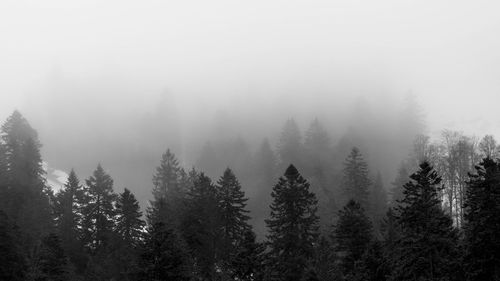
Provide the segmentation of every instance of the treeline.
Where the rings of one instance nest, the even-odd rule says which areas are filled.
[[[455,136],[446,144],[431,144],[427,137],[418,137],[411,155],[402,165],[390,194],[386,194],[380,173],[373,176],[359,148],[353,147],[345,160],[338,177],[339,199],[332,205],[320,204],[326,200],[314,185],[320,183],[324,171],[307,167],[324,167],[323,163],[316,165],[308,163],[311,150],[297,150],[297,128],[292,119],[287,123],[279,147],[280,167],[284,173],[280,178],[272,178],[271,166],[261,166],[263,180],[272,181],[269,185],[270,201],[260,205],[266,215],[267,236],[262,242],[258,240],[250,222],[249,201],[235,173],[228,167],[216,182],[195,168],[184,169],[169,149],[163,155],[153,177],[153,198],[143,215],[138,202],[129,190],[116,194],[111,176],[99,164],[90,177],[82,182],[72,170],[64,187],[55,194],[46,184],[37,133],[17,110],[6,121],[1,128],[0,163],[0,280],[294,280],[500,280],[500,163],[495,139],[488,136],[471,148],[472,139]],[[305,174],[316,173],[310,184],[294,165],[284,164],[288,162],[305,169]],[[261,157],[272,159],[272,148],[264,142]],[[317,122],[317,136],[325,134]],[[462,177],[460,168],[473,172]]]

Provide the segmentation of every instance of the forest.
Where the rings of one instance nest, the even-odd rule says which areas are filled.
[[[151,198],[144,208],[130,189],[117,187],[105,167],[98,163],[90,176],[84,179],[72,169],[63,188],[55,190],[48,185],[40,150],[42,146],[37,132],[19,111],[14,111],[1,126],[0,153],[0,280],[243,280],[247,281],[384,280],[500,280],[500,148],[492,134],[477,139],[452,131],[443,131],[439,142],[421,133],[420,124],[413,119],[410,144],[393,180],[387,186],[379,168],[365,159],[369,146],[351,136],[341,139],[333,152],[330,136],[318,118],[313,120],[304,138],[294,119],[286,120],[275,149],[266,138],[252,157],[252,164],[229,166],[216,178],[210,169],[217,157],[222,155],[219,148],[206,145],[196,167],[184,167],[170,148],[159,155],[150,185]],[[230,155],[244,159],[245,145],[233,145]]]

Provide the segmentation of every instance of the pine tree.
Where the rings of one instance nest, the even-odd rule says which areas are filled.
[[[142,232],[143,231],[144,221],[140,218],[142,217],[142,213],[140,209],[139,203],[133,194],[126,187],[123,193],[119,194],[116,204],[116,231],[122,238],[127,245],[132,247],[137,246],[140,241]]]
[[[302,136],[299,128],[297,124],[294,119],[288,119],[285,124],[282,131],[278,144],[277,153],[280,159],[281,167],[286,167],[294,162],[298,167],[302,166],[303,158],[303,151]]]
[[[339,219],[334,230],[334,234],[335,248],[341,258],[342,273],[346,276],[354,274],[356,262],[359,261],[367,249],[373,239],[372,234],[372,226],[370,221],[361,205],[353,200],[350,200],[343,209],[339,211]]]
[[[313,189],[312,191],[315,193],[318,199],[318,214],[320,218],[320,225],[323,231],[329,228],[337,206],[333,192],[332,184],[329,180],[329,175],[328,171],[331,170],[332,163],[331,158],[331,142],[328,133],[316,117],[312,122],[308,130],[307,130],[304,144],[305,150],[305,173],[304,173],[309,180]]]
[[[341,272],[336,263],[337,261],[337,256],[332,244],[324,235],[319,240],[319,241],[315,246],[315,252],[314,257],[312,263],[312,268],[319,281],[341,280]]]
[[[372,210],[371,215],[373,219],[374,225],[378,231],[387,210],[387,195],[384,187],[383,186],[382,178],[380,172],[378,172],[376,180],[373,186],[372,192],[370,193],[371,197],[371,201],[370,205]]]
[[[19,231],[22,241],[22,246],[27,258],[27,263],[30,268],[36,266],[33,256],[27,254],[33,252],[36,246],[40,244],[42,238],[52,230],[53,224],[51,213],[51,208],[49,198],[50,193],[45,181],[45,172],[42,166],[42,161],[40,153],[40,149],[41,145],[38,139],[37,132],[32,128],[28,122],[18,111],[14,111],[2,126],[0,135],[4,159],[2,160],[4,169],[3,174],[2,203],[1,207],[8,217],[19,227]]]
[[[245,198],[245,193],[241,190],[241,186],[231,169],[227,168],[222,176],[217,183],[218,202],[219,206],[221,228],[221,257],[224,262],[228,263],[231,258],[231,253],[234,253],[239,243],[243,240],[245,232],[251,229],[251,227],[248,223],[249,218],[246,206],[247,198]]]
[[[243,235],[243,239],[239,243],[235,251],[230,263],[232,274],[231,273],[232,280],[239,280],[246,281],[259,280],[261,274],[263,269],[263,253],[266,245],[256,242],[256,234],[251,229],[246,229]]]
[[[441,208],[441,200],[438,194],[441,180],[437,173],[428,163],[424,161],[418,171],[410,176],[411,181],[404,185],[404,197],[397,209],[397,223],[401,231],[400,237],[397,241],[393,252],[391,280],[454,280],[459,272],[456,260],[459,254],[457,250],[458,236],[451,219]]]
[[[183,217],[181,228],[182,235],[193,255],[197,266],[196,270],[203,280],[214,280],[216,277],[216,270],[219,260],[217,255],[221,239],[221,224],[218,197],[217,191],[210,178],[203,173],[200,173],[193,186],[187,195],[187,209]]]
[[[153,182],[154,186],[153,191],[154,200],[150,202],[151,206],[148,210],[148,219],[150,224],[160,221],[170,224],[178,225],[181,214],[181,207],[185,198],[185,191],[180,180],[184,170],[179,166],[179,162],[173,153],[168,149],[162,156],[160,164],[156,169],[156,172],[153,177]]]
[[[0,211],[0,280],[4,280],[21,281],[25,280],[26,267],[26,263],[21,246],[21,241],[19,238],[19,233],[17,228],[15,225],[1,209]]]
[[[256,233],[259,237],[263,237],[266,231],[266,227],[264,221],[268,214],[267,208],[271,203],[271,191],[276,172],[277,160],[274,152],[271,147],[268,140],[264,139],[254,158],[254,175],[255,181],[252,181],[252,186],[248,189],[249,193],[251,190],[254,195],[250,196],[254,199],[249,201],[249,208],[252,213],[252,224]]]
[[[138,280],[150,281],[177,280],[181,281],[186,280],[191,280],[190,267],[187,253],[183,246],[182,241],[177,237],[176,233],[165,224],[161,222],[158,222],[153,225],[149,226],[140,258]]]
[[[83,210],[83,217],[82,226],[84,230],[84,235],[83,240],[85,244],[91,252],[95,253],[106,247],[113,230],[114,224],[114,217],[116,213],[113,205],[116,199],[116,195],[113,191],[113,180],[104,170],[99,163],[92,176],[86,180],[87,189],[86,190],[87,202]]]
[[[328,133],[322,125],[317,118],[314,119],[306,133],[304,145],[308,160],[309,169],[310,174],[317,177],[323,176],[320,171],[327,168],[327,166],[330,161],[328,152],[331,150],[331,142]]]
[[[346,199],[351,200],[351,199],[359,203],[365,210],[369,210],[369,205],[368,200],[369,194],[369,190],[371,183],[369,176],[368,165],[364,160],[358,148],[353,147],[349,155],[344,163],[343,178],[342,185],[343,183],[343,189]]]
[[[465,224],[464,228],[465,236],[465,254],[464,263],[467,280],[500,280],[500,241],[498,238],[500,231],[500,163],[495,161],[490,158],[484,158],[476,168],[476,173],[470,175],[470,179],[467,183],[465,202]]]
[[[271,260],[273,266],[272,270],[274,276],[279,276],[280,280],[300,280],[304,275],[309,262],[314,253],[314,243],[318,235],[318,217],[316,216],[317,206],[317,201],[315,196],[309,189],[309,183],[302,177],[294,166],[290,165],[287,169],[284,175],[274,187],[271,195],[273,199],[270,217],[266,222],[269,229],[268,241],[270,249],[270,254]]]
[[[166,197],[170,194],[174,194],[178,193],[180,188],[179,183],[180,170],[179,163],[177,159],[173,153],[168,148],[167,151],[162,154],[162,158],[160,162],[160,166],[156,167],[156,172],[153,177],[153,185],[154,183],[153,195],[155,198]]]
[[[392,188],[390,192],[391,196],[391,201],[390,205],[393,207],[397,206],[399,201],[400,201],[404,198],[404,194],[403,193],[404,189],[403,187],[407,181],[409,177],[408,171],[407,171],[405,163],[401,163],[401,164],[398,170],[398,174],[395,180],[392,184]]]
[[[70,279],[70,268],[68,263],[68,259],[61,245],[61,241],[56,234],[51,233],[43,239],[38,256],[37,265],[37,272],[32,272],[33,276],[28,280],[45,281],[65,281]]]
[[[84,266],[86,259],[82,252],[82,244],[79,238],[80,238],[82,222],[82,209],[85,203],[85,196],[83,187],[80,183],[78,178],[74,170],[71,170],[66,183],[62,189],[56,194],[54,204],[56,225],[58,234],[61,240],[61,245],[71,262],[76,266],[79,272]]]

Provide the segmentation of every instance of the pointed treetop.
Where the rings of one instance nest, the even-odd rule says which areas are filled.
[[[286,169],[285,176],[294,176],[299,174],[298,170],[297,170],[293,164],[290,164],[288,168]]]

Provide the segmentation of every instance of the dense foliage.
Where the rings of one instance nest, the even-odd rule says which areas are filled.
[[[0,134],[0,280],[240,280],[244,281],[365,280],[500,280],[500,163],[497,143],[491,135],[486,137],[475,147],[468,138],[448,132],[444,134],[446,145],[431,144],[426,136],[418,136],[409,157],[403,161],[389,193],[383,183],[382,171],[374,175],[369,170],[381,170],[362,157],[360,148],[345,148],[348,138],[341,140],[338,151],[345,151],[343,166],[338,168],[327,151],[332,149],[329,136],[317,119],[311,124],[303,142],[297,123],[292,119],[287,121],[275,151],[265,139],[254,158],[250,157],[241,143],[232,147],[234,153],[252,160],[253,165],[246,166],[257,180],[249,189],[240,180],[243,176],[227,167],[215,183],[206,173],[193,168],[186,171],[171,149],[164,152],[151,180],[152,198],[144,214],[134,194],[127,188],[116,194],[113,177],[100,164],[83,183],[72,169],[64,186],[55,192],[47,184],[37,133],[20,113],[15,111],[2,126]],[[207,155],[215,153],[208,144],[202,153]],[[284,171],[283,176],[277,179],[277,173]],[[258,222],[265,218],[265,226]]]

